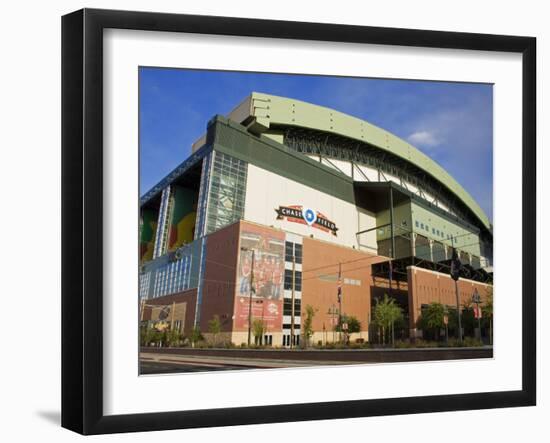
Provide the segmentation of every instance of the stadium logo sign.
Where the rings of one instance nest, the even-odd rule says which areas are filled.
[[[326,232],[330,232],[336,237],[338,229],[334,223],[321,213],[310,208],[297,205],[293,205],[291,206],[280,206],[275,211],[277,214],[277,220],[282,220],[286,219],[288,221],[307,225],[321,230]]]

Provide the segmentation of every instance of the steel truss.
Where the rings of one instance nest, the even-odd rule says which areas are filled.
[[[414,266],[429,270],[446,274],[450,274],[451,259],[439,262],[435,262],[415,257],[406,257],[397,259],[391,261],[391,266],[389,261],[378,263],[372,265],[372,275],[374,279],[379,278],[387,280],[390,274],[390,265],[393,280],[398,281],[407,281],[407,267]],[[463,264],[460,273],[460,278],[472,280],[488,284],[493,284],[493,274],[489,273],[482,269],[474,269],[470,264]]]
[[[440,183],[420,168],[395,155],[367,143],[334,134],[303,128],[280,127],[284,132],[284,144],[288,147],[303,154],[316,155],[322,158],[344,160],[355,164],[374,167],[385,180],[384,172],[394,175],[399,178],[402,186],[406,188],[406,182],[418,187],[421,197],[425,198],[424,193],[430,194],[446,206],[456,215],[474,225],[480,224],[466,206]]]

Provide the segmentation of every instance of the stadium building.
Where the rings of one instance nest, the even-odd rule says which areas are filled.
[[[423,306],[433,301],[456,307],[454,281],[448,276],[453,247],[457,249],[462,265],[458,286],[461,303],[468,303],[475,290],[484,298],[490,291],[492,280],[492,227],[488,218],[472,197],[437,163],[402,139],[363,120],[326,108],[297,100],[253,92],[226,117],[214,116],[207,124],[206,134],[192,145],[192,154],[140,199],[140,260],[139,283],[141,321],[171,328],[188,334],[196,327],[208,338],[209,322],[217,316],[222,327],[216,339],[240,345],[257,335],[263,344],[288,347],[303,340],[306,306],[313,308],[313,343],[337,341],[341,335],[334,331],[340,314],[358,318],[362,328],[350,338],[368,340],[375,300],[385,294],[393,296],[404,309],[407,325],[399,334],[416,337],[421,334],[416,325]]]

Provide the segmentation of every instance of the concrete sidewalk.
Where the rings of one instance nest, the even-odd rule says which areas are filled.
[[[229,364],[246,367],[295,367],[329,365],[343,365],[366,363],[382,363],[420,361],[449,360],[493,358],[493,347],[479,347],[477,348],[420,348],[398,349],[322,350],[308,349],[304,350],[262,349],[178,348],[141,348],[139,355],[148,358],[169,359],[177,361],[194,363],[199,361],[214,364]]]
[[[311,366],[334,365],[341,365],[358,364],[358,362],[348,361],[298,360],[273,359],[257,358],[229,357],[225,356],[219,357],[196,355],[182,355],[148,352],[140,352],[140,361],[146,361],[164,363],[218,367],[223,366],[227,366],[247,368],[274,368],[297,367]]]

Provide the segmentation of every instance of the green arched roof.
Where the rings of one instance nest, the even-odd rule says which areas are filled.
[[[271,126],[292,126],[324,131],[368,143],[408,161],[424,171],[441,183],[462,201],[489,231],[491,228],[490,221],[485,213],[473,198],[447,171],[425,154],[404,140],[364,120],[324,107],[293,99],[261,93],[253,92],[229,114],[229,118],[240,123],[248,123],[254,126],[260,132],[268,131]]]

